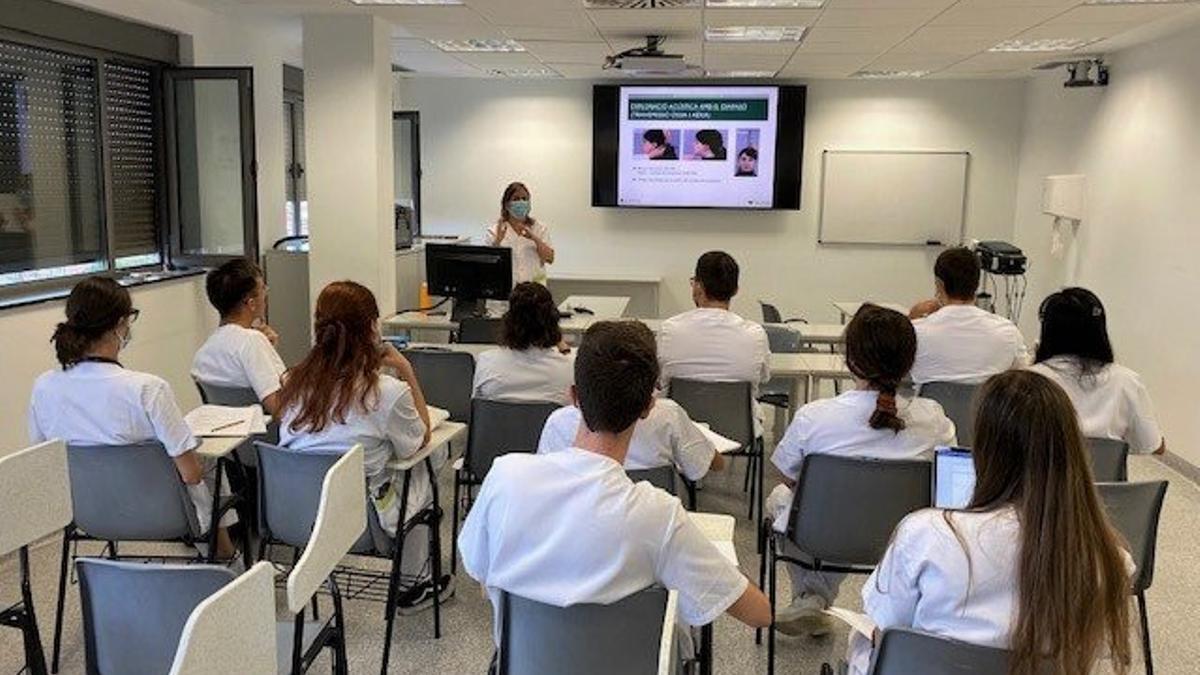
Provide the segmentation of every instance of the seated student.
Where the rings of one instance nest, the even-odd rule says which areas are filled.
[[[636,422],[624,466],[627,471],[672,466],[687,479],[694,482],[704,477],[710,470],[719,471],[725,467],[725,461],[701,430],[689,417],[679,404],[669,399],[657,399],[646,417]],[[544,427],[539,441],[538,452],[542,454],[570,449],[583,422],[582,412],[575,406],[566,406],[551,414]]]
[[[771,458],[783,476],[784,484],[776,487],[767,498],[766,512],[775,515],[775,530],[786,532],[795,487],[805,455],[818,454],[887,459],[928,458],[937,445],[954,445],[956,429],[937,402],[921,398],[897,398],[898,387],[910,371],[916,350],[916,336],[910,321],[902,313],[866,303],[846,327],[846,362],[857,383],[856,389],[832,398],[809,403],[799,410]],[[824,635],[831,627],[822,611],[833,604],[844,575],[810,571],[791,564],[793,600],[790,606],[777,612],[777,628],[788,634]]]
[[[549,291],[543,285],[533,282],[522,282],[514,287],[501,325],[500,348],[484,352],[477,356],[472,395],[477,398],[514,401],[547,401],[565,405],[569,403],[569,389],[573,380],[573,355],[564,347],[557,308]]]
[[[707,540],[676,498],[643,482],[633,483],[623,469],[635,423],[651,410],[657,372],[652,335],[642,323],[604,321],[590,326],[578,351],[573,395],[584,420],[570,449],[547,454],[512,453],[496,459],[465,522],[458,541],[465,570],[486,589],[492,601],[497,633],[501,590],[560,608],[580,603],[610,604],[654,584],[678,591],[681,620],[693,626],[709,624],[724,612],[756,628],[771,624],[770,606],[764,595]]]
[[[1014,367],[1023,367],[1029,361],[1024,340],[1017,326],[1007,319],[975,306],[975,296],[980,282],[981,268],[976,254],[965,248],[949,248],[938,256],[934,269],[936,298],[913,306],[910,315],[917,332],[917,355],[912,371],[912,381],[918,385],[928,382],[943,382],[980,383],[992,375]]]
[[[1047,297],[1040,307],[1041,333],[1032,370],[1048,377],[1064,388],[1075,407],[1084,436],[1120,440],[1128,443],[1132,452],[1162,454],[1166,451],[1165,440],[1156,419],[1148,392],[1135,372],[1114,362],[1113,350],[1106,330],[1106,312],[1099,298],[1084,288],[1068,288]]]
[[[267,289],[261,269],[249,259],[237,258],[223,264],[208,274],[206,281],[208,299],[221,316],[220,325],[195,354],[191,371],[192,377],[199,382],[216,386],[252,389],[268,414],[274,415],[278,411],[277,400],[285,365],[274,347],[279,335],[265,323]]]
[[[326,286],[319,295],[314,313],[314,346],[307,356],[286,374],[279,395],[281,445],[303,452],[345,452],[357,444],[363,445],[367,489],[383,529],[393,537],[398,530],[403,475],[386,467],[389,461],[413,456],[430,438],[429,415],[422,391],[410,363],[392,346],[381,341],[378,306],[370,290],[352,281],[337,281]],[[432,605],[434,586],[425,567],[428,555],[428,534],[420,525],[406,536],[402,572],[406,577],[423,579],[403,593],[398,602],[401,613],[412,613]],[[432,492],[424,464],[413,469],[406,507],[409,518],[430,504]],[[448,597],[452,592],[449,575],[438,580],[438,592]],[[398,377],[383,372],[384,368],[392,369]]]
[[[697,308],[664,320],[658,334],[658,358],[661,369],[660,385],[665,391],[673,377],[710,381],[747,381],[753,384],[752,399],[757,397],[758,386],[770,380],[769,344],[766,332],[760,324],[745,319],[729,310],[731,302],[738,290],[739,268],[735,260],[726,252],[710,251],[698,258],[691,284],[692,298]],[[762,435],[762,410],[752,400],[756,434]]]
[[[862,588],[864,610],[880,628],[910,628],[980,645],[1006,648],[1012,652],[1011,673],[1051,672],[1060,675],[1092,672],[1097,661],[1108,658],[1116,673],[1130,672],[1130,575],[1135,568],[1109,521],[1092,484],[1088,458],[1071,403],[1061,388],[1036,372],[1012,371],[993,377],[981,389],[973,455],[977,483],[969,506],[962,510],[921,510],[901,521],[881,562]],[[851,674],[866,673],[873,645],[865,636],[853,635],[850,647]]]
[[[202,534],[208,532],[213,508],[211,491],[203,479],[210,470],[194,450],[200,445],[185,421],[169,384],[157,376],[124,368],[117,358],[132,338],[132,325],[139,315],[127,290],[109,277],[90,277],[75,285],[66,303],[66,321],[57,325],[52,340],[62,369],[44,372],[34,383],[28,417],[30,441],[36,444],[55,437],[73,445],[128,445],[159,441],[172,458],[194,506]],[[221,518],[217,535],[217,556],[226,560],[236,552],[225,528],[238,521],[232,509]]]

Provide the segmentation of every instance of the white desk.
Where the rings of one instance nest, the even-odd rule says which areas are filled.
[[[843,324],[848,322],[865,302],[863,301],[852,302],[846,301],[835,301],[831,304],[840,312],[840,319]],[[880,302],[870,301],[880,306],[898,311],[907,316],[910,308],[892,302]]]
[[[425,331],[449,333],[458,329],[458,324],[445,314],[422,314],[418,312],[406,312],[388,317],[383,322],[383,331],[385,335],[394,335],[407,331]],[[593,315],[579,314],[560,320],[560,328],[565,335],[581,335],[594,323],[603,319],[598,309],[589,304],[583,304],[597,313]],[[605,309],[613,309],[616,304],[608,304]]]
[[[660,276],[600,272],[596,273],[576,273],[551,271],[546,284],[555,298],[562,298],[573,295],[593,295],[626,296],[630,297],[630,304],[626,311],[629,316],[642,317],[658,317],[660,313],[660,303],[659,299],[662,280]]]
[[[733,516],[723,514],[698,512],[689,514],[689,519],[699,527],[706,538],[736,567],[738,563],[736,549],[733,542],[734,530],[736,522]],[[700,670],[701,675],[710,675],[713,671],[713,630],[712,623],[701,627],[701,643],[699,652]]]
[[[409,471],[425,460],[435,451],[441,447],[453,442],[466,432],[467,425],[459,422],[445,421],[433,429],[430,440],[423,448],[413,455],[404,459],[394,459],[388,462],[388,468],[401,471]]]
[[[574,313],[575,308],[585,308],[593,311],[591,315],[583,314],[575,316],[589,317],[595,320],[611,320],[623,317],[630,302],[630,297],[622,296],[597,296],[573,295],[566,298],[559,306],[559,311]]]
[[[836,345],[844,343],[845,324],[811,324],[799,322],[779,324],[765,324],[763,325],[778,326],[799,334],[802,343],[817,345]]]
[[[238,437],[203,437],[199,438],[200,444],[195,450],[198,455],[212,459],[219,459],[227,457],[239,447],[248,441],[249,437],[243,436]]]

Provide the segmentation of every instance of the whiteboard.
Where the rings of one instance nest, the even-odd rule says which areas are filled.
[[[870,151],[824,150],[822,162],[822,192],[818,239],[822,244],[957,245],[962,239],[964,226],[969,153],[962,151]]]

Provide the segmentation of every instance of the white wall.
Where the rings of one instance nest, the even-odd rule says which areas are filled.
[[[550,224],[559,259],[552,271],[648,274],[664,276],[663,312],[672,313],[689,307],[688,281],[698,254],[710,249],[726,249],[743,263],[742,293],[734,308],[747,316],[757,316],[756,298],[772,299],[790,315],[801,313],[815,322],[836,320],[830,300],[868,298],[909,302],[932,293],[931,268],[937,250],[820,246],[816,242],[820,152],[825,149],[948,149],[972,152],[966,237],[1007,239],[1011,234],[1025,85],[1019,81],[864,82],[860,81],[818,81],[809,84],[802,203],[800,212],[600,209],[590,207],[592,110],[591,83],[565,80],[532,82],[451,79],[447,80],[397,78],[396,108],[421,111],[423,229],[428,233],[478,233],[498,215],[500,191],[511,180],[524,180],[532,189],[535,215]]]
[[[1196,414],[1194,393],[1200,378],[1200,318],[1195,311],[1200,269],[1194,258],[1200,245],[1200,132],[1200,82],[1195,69],[1200,51],[1200,28],[1194,28],[1112,56],[1112,83],[1106,90],[1063,90],[1061,74],[1046,75],[1029,83],[1015,232],[1016,241],[1034,260],[1030,293],[1032,307],[1050,290],[1065,284],[1081,285],[1096,291],[1106,305],[1117,359],[1139,372],[1147,384],[1172,451],[1200,466],[1200,418]],[[1082,173],[1087,176],[1087,217],[1076,234],[1069,234],[1062,257],[1050,254],[1050,217],[1040,214],[1041,180],[1047,174]],[[1035,312],[1028,311],[1024,322],[1029,335],[1034,334]]]

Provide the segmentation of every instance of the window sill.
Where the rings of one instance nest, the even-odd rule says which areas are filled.
[[[127,288],[133,288],[205,274],[209,270],[202,268],[189,268],[172,270],[135,271],[123,273],[115,277],[121,285]],[[24,292],[16,291],[12,295],[0,296],[0,311],[7,309],[30,306],[64,299],[69,296],[76,279],[68,285],[46,288]]]

